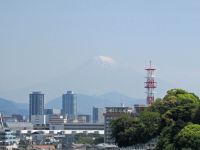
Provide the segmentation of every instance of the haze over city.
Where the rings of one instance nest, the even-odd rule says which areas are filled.
[[[68,90],[73,90],[77,93],[82,93],[90,95],[100,95],[106,93],[115,91],[134,98],[146,98],[144,86],[146,73],[144,69],[149,65],[149,60],[152,60],[153,67],[157,68],[156,77],[158,84],[155,97],[163,97],[168,89],[175,88],[181,88],[195,93],[200,97],[198,76],[200,76],[199,66],[200,64],[199,58],[200,54],[199,48],[200,22],[200,1],[194,3],[186,1],[135,1],[127,0],[126,2],[114,0],[109,1],[105,0],[97,1],[59,1],[46,0],[42,1],[2,1],[0,7],[0,66],[1,70],[0,81],[0,96],[4,98],[11,99],[18,102],[24,102],[28,103],[28,94],[33,91],[42,91],[45,95],[45,102],[60,96]]]

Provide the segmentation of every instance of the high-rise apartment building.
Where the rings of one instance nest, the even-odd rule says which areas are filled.
[[[77,118],[77,95],[72,92],[74,91],[67,91],[67,93],[65,94],[63,94],[62,99],[62,113],[63,115],[67,115],[68,120],[76,120]]]
[[[40,92],[31,92],[33,93],[29,94],[29,121],[31,121],[31,116],[36,115],[44,115],[44,94]]]
[[[104,109],[103,108],[93,107],[93,117],[92,115],[93,119],[93,123],[104,123],[104,115],[103,117]]]

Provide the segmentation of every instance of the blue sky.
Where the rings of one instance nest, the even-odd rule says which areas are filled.
[[[167,89],[172,88],[183,88],[200,95],[199,88],[200,65],[199,58],[200,53],[199,49],[200,33],[200,1],[186,1],[182,0],[176,1],[138,1],[128,0],[124,1],[112,0],[88,0],[54,1],[50,0],[36,1],[20,1],[10,0],[0,2],[0,66],[1,70],[0,81],[0,93],[1,97],[10,98],[21,101],[26,101],[28,93],[24,92],[24,95],[17,94],[9,97],[11,92],[21,89],[38,90],[44,90],[39,85],[56,79],[75,70],[96,56],[104,56],[109,57],[116,61],[118,65],[128,66],[141,74],[142,81],[145,74],[144,67],[150,59],[158,69],[157,73],[159,80],[166,82],[168,86],[160,84],[158,91],[158,96],[163,96]],[[89,87],[79,88],[78,83],[72,89],[81,93],[100,94],[106,92],[110,92],[111,88],[106,91],[104,87],[98,86],[95,92],[90,92]],[[120,89],[112,88],[132,97],[144,97],[144,88],[139,89],[140,94],[134,93],[134,89],[124,87]],[[47,89],[46,94],[51,95],[49,99],[59,96],[58,93],[62,94],[64,87],[55,94],[50,94]],[[132,79],[127,77],[127,83]],[[104,81],[103,77],[99,82]],[[108,83],[112,85],[112,82]]]

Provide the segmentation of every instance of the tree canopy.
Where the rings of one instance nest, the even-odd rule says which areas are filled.
[[[145,143],[149,140],[155,137],[160,137],[156,148],[157,150],[162,149],[180,149],[181,145],[185,142],[185,148],[193,148],[199,144],[200,144],[200,140],[197,140],[198,136],[194,135],[194,137],[187,141],[185,138],[185,134],[187,130],[192,129],[190,134],[188,131],[188,137],[193,136],[192,133],[199,129],[200,119],[200,102],[199,97],[194,94],[181,89],[170,89],[166,94],[163,99],[159,98],[150,106],[145,109],[145,111],[140,114],[140,118],[134,118],[134,116],[125,115],[120,117],[116,119],[111,122],[112,132],[112,136],[115,140],[116,144],[121,147],[125,147],[141,143]],[[192,146],[191,143],[195,143]]]
[[[143,138],[145,135],[145,127],[144,123],[143,123],[138,119],[128,115],[124,115],[113,121],[111,122],[112,130],[112,137],[115,138],[116,142],[117,144],[118,142],[118,146],[123,147],[129,146],[133,144],[140,143],[142,143]]]
[[[177,148],[189,148],[197,150],[197,149],[200,150],[200,125],[196,124],[192,124],[190,123],[182,129],[175,137],[176,142],[175,144]]]

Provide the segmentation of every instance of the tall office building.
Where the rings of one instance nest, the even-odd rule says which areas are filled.
[[[33,93],[29,94],[29,121],[31,121],[31,116],[36,115],[44,115],[44,94],[43,94],[40,92],[31,92]]]
[[[67,91],[67,93],[65,94],[63,94],[62,99],[62,114],[65,115],[67,114],[68,118],[67,116],[68,120],[76,120],[77,118],[77,95],[72,92],[74,91]]]
[[[103,108],[93,107],[93,123],[104,123],[104,115],[103,117],[104,109]]]

